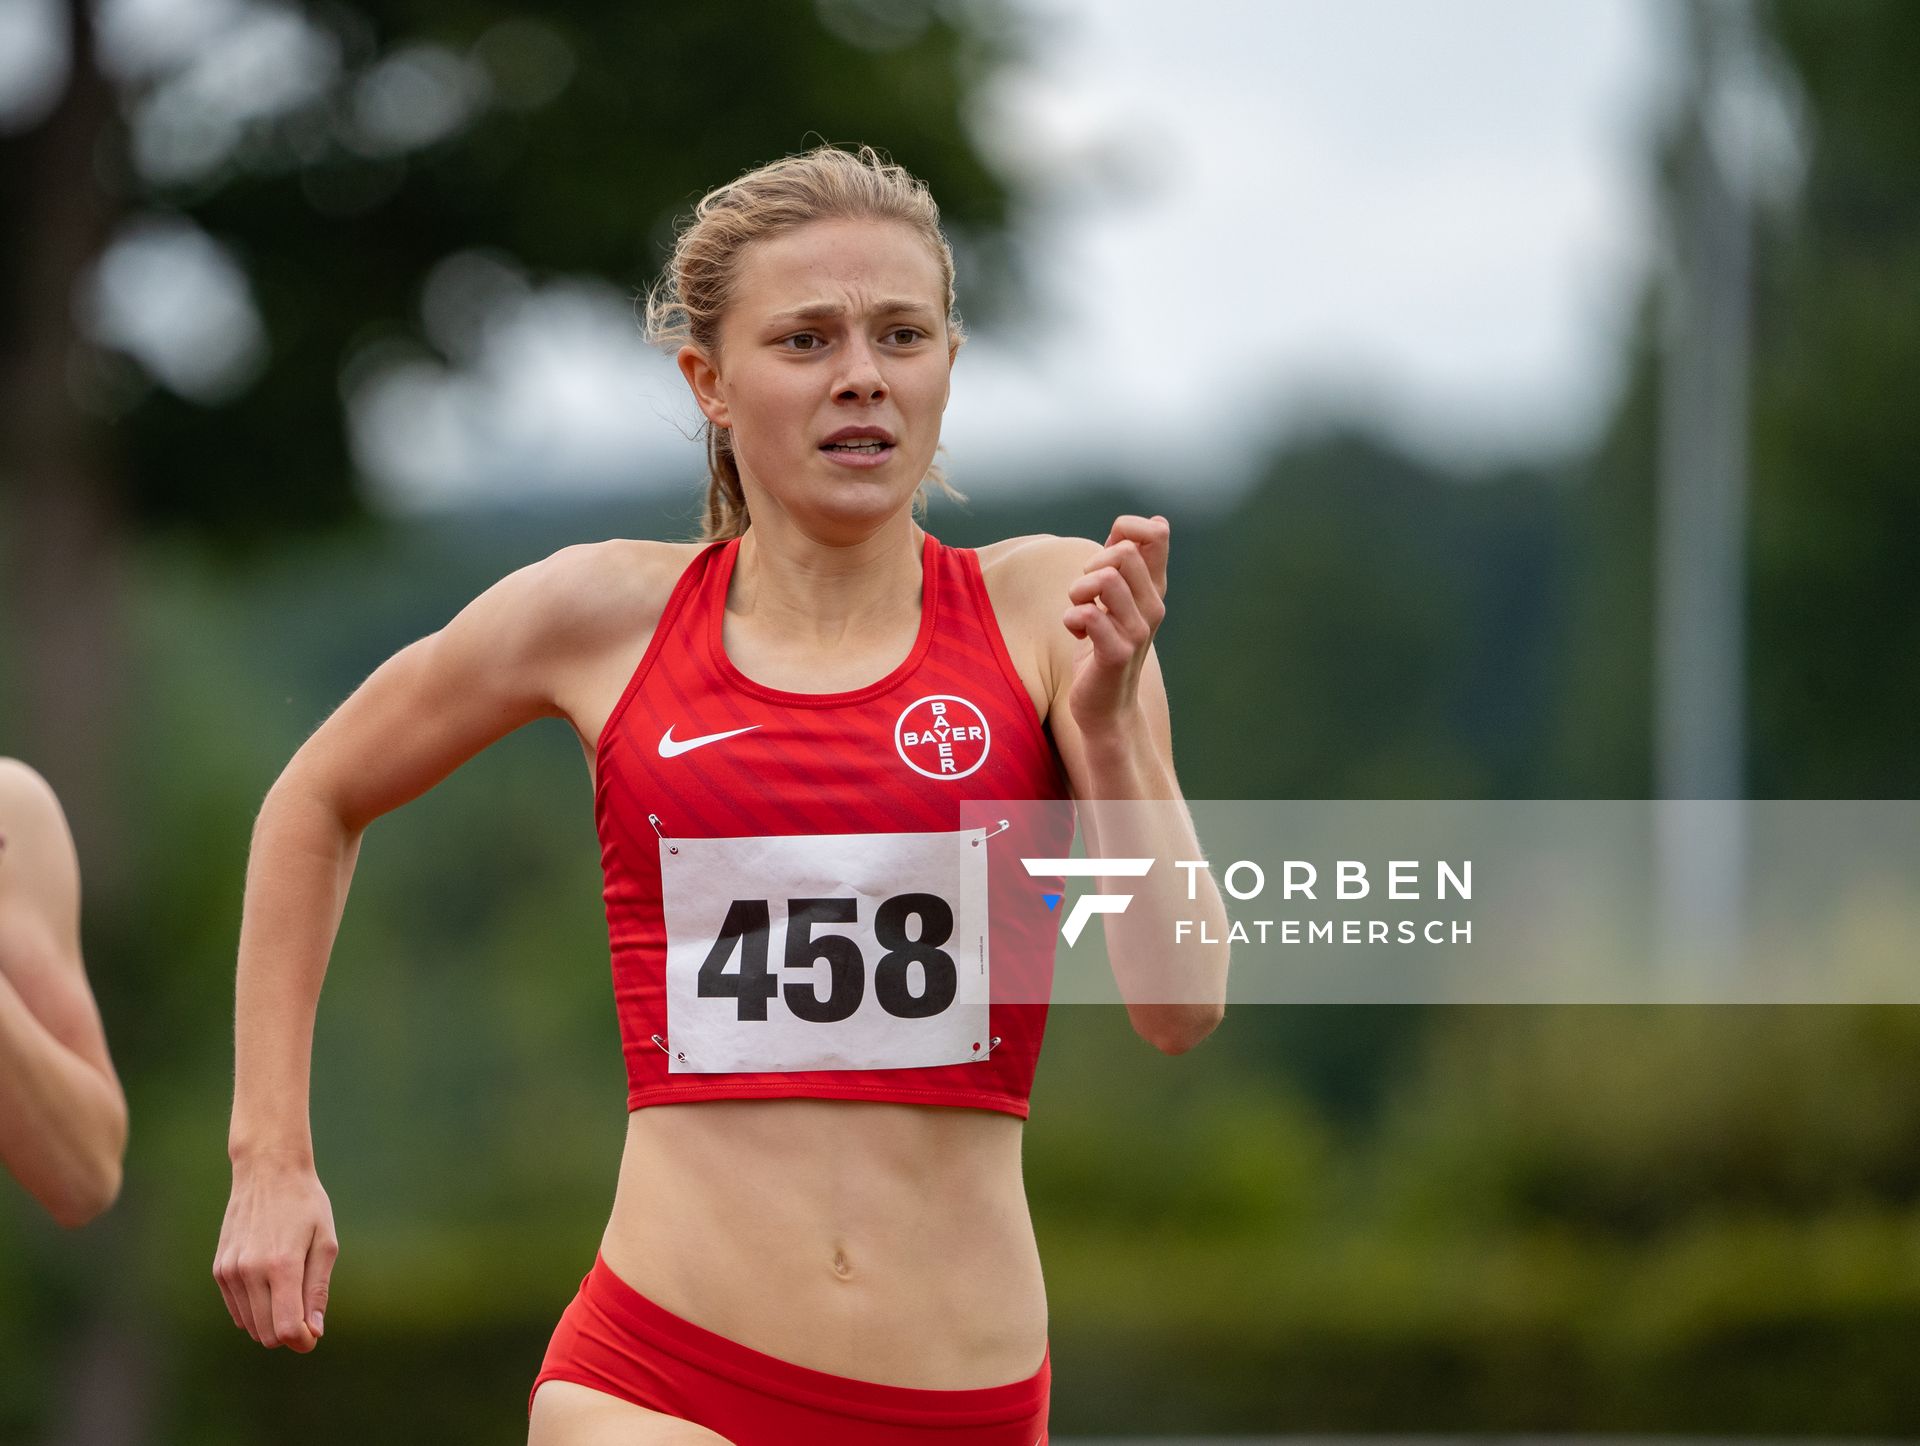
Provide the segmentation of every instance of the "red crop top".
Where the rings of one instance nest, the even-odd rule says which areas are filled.
[[[928,534],[922,550],[922,617],[913,650],[888,676],[852,692],[804,695],[766,687],[742,675],[725,656],[721,626],[739,539],[710,544],[687,567],[597,745],[596,791],[614,991],[629,1079],[628,1107],[725,1098],[817,1097],[967,1106],[1025,1116],[1044,1029],[1058,917],[1042,898],[1060,883],[1027,876],[1021,857],[1065,857],[1073,838],[1071,809],[1030,810],[997,838],[962,827],[961,800],[1067,799],[1065,771],[1006,650],[973,551],[947,547]]]

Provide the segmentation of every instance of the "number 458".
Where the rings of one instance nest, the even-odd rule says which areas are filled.
[[[841,898],[796,898],[787,900],[784,968],[807,969],[824,960],[828,969],[828,992],[822,997],[814,980],[789,980],[784,986],[769,972],[770,904],[767,899],[735,899],[730,905],[719,934],[698,971],[698,997],[735,999],[739,1021],[767,1021],[769,1000],[781,993],[793,1015],[812,1023],[833,1023],[852,1016],[862,1003],[867,985],[867,966],[855,938],[843,933],[814,933],[816,925],[857,923],[857,900]],[[939,1014],[954,1001],[957,980],[954,959],[939,947],[952,937],[953,908],[937,894],[907,893],[888,898],[878,907],[873,924],[874,939],[886,950],[873,965],[873,995],[885,1012],[900,1018],[917,1019]],[[917,995],[911,988],[910,965],[922,965],[922,989]],[[906,922],[917,915],[921,925],[918,938],[907,937]],[[737,947],[741,957],[738,970],[727,971]]]

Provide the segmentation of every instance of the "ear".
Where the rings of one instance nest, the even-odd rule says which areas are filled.
[[[719,427],[730,427],[730,412],[720,388],[721,379],[718,368],[702,349],[692,344],[686,344],[677,353],[676,362],[702,412],[710,422]]]

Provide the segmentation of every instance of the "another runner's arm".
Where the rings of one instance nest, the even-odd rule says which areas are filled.
[[[1163,615],[1168,529],[1163,518],[1118,518],[1104,545],[1085,538],[1047,538],[1033,551],[1050,727],[1074,792],[1092,857],[1148,857],[1160,861],[1145,877],[1102,879],[1102,889],[1135,896],[1126,912],[1102,915],[1112,968],[1136,1032],[1165,1053],[1180,1054],[1203,1040],[1224,1017],[1228,944],[1173,943],[1173,919],[1204,921],[1197,937],[1225,941],[1226,913],[1209,870],[1190,871],[1196,898],[1188,899],[1189,871],[1174,868],[1173,861],[1203,858],[1174,768],[1169,705],[1152,639]]]
[[[16,760],[0,759],[0,1161],[63,1227],[76,1228],[103,1212],[118,1195],[127,1133],[127,1109],[83,967],[79,934],[79,873],[74,847],[56,797],[35,771]]]

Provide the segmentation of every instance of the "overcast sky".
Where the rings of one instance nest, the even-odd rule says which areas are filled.
[[[1603,419],[1617,383],[1622,334],[1652,247],[1646,153],[1673,72],[1671,10],[1648,0],[1023,0],[1041,24],[1036,64],[992,95],[975,120],[984,143],[1036,196],[1025,218],[1036,270],[1037,308],[1015,331],[978,335],[962,355],[946,432],[956,482],[981,498],[1000,485],[1116,464],[1196,490],[1233,482],[1268,441],[1326,414],[1368,419],[1420,447],[1460,461],[1578,446]],[[627,296],[610,284],[513,289],[512,278],[460,276],[521,299],[463,375],[416,367],[358,393],[359,455],[392,501],[411,507],[481,495],[698,476],[693,409],[675,372],[639,344]],[[262,338],[230,296],[238,273],[201,239],[149,227],[109,260],[95,302],[108,331],[164,369],[168,340],[199,324],[202,373],[240,375],[262,358]],[[32,87],[35,20],[50,0],[0,0],[0,115]],[[126,33],[182,34],[183,17],[233,14],[236,0],[115,0]],[[255,40],[254,52],[289,43],[283,30]]]
[[[1100,206],[1067,197],[1044,218],[1052,323],[1020,350],[985,342],[950,416],[955,452],[994,454],[1042,434],[1069,450],[1096,436],[1119,452],[1167,457],[1218,438],[1226,453],[1327,407],[1364,410],[1430,447],[1456,454],[1563,446],[1594,427],[1612,395],[1621,326],[1649,255],[1646,136],[1667,82],[1672,38],[1658,8],[1641,0],[1284,0],[1263,4],[1146,0],[1033,0],[1059,23],[1048,64],[1009,105],[1063,147],[1116,142],[1138,180],[1133,192]]]

